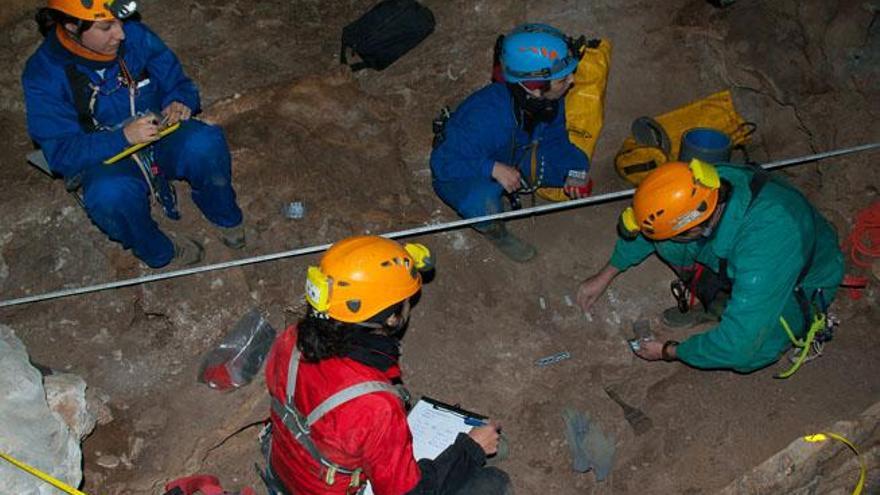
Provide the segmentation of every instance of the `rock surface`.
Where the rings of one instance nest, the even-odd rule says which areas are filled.
[[[51,395],[60,412],[56,415],[48,404],[40,372],[30,364],[28,355],[22,343],[11,328],[0,324],[0,395],[4,398],[0,403],[0,436],[3,440],[3,452],[73,486],[78,486],[82,482],[80,435],[89,433],[94,424],[94,419],[89,420],[85,408],[84,393],[85,383],[74,375],[63,375],[53,382]],[[0,493],[23,495],[56,495],[58,490],[4,461],[0,461]],[[78,430],[74,433],[65,422],[69,419]]]

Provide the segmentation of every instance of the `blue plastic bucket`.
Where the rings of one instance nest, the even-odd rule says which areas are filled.
[[[679,161],[688,162],[694,157],[709,163],[728,162],[731,156],[732,142],[729,136],[723,132],[716,129],[708,128],[692,128],[682,135],[679,157]]]

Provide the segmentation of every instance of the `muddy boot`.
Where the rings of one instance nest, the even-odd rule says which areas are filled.
[[[506,228],[504,224],[500,222],[493,222],[488,228],[481,230],[485,237],[500,251],[510,259],[516,262],[523,263],[531,259],[536,255],[536,251],[534,247],[510,233]]]
[[[665,326],[669,328],[690,328],[705,323],[712,323],[720,321],[721,315],[726,307],[729,295],[720,292],[710,306],[708,311],[703,308],[702,305],[696,305],[686,312],[682,313],[676,305],[663,311],[662,317],[662,321]]]
[[[179,236],[172,239],[174,247],[174,257],[171,261],[178,266],[190,266],[199,263],[204,258],[204,248],[200,243],[190,238],[183,236]]]
[[[245,236],[244,221],[237,226],[226,228],[220,226],[220,237],[223,244],[232,249],[240,249],[246,246],[246,238]]]

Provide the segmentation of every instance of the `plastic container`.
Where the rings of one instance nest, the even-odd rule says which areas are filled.
[[[730,160],[732,147],[732,142],[729,136],[723,132],[719,130],[711,128],[693,128],[682,134],[679,160],[686,163],[692,159],[696,158],[712,164],[720,162],[726,162]]]
[[[199,373],[199,381],[215,389],[226,391],[247,385],[259,372],[276,336],[276,332],[257,308],[253,308],[241,318],[218,346],[207,354],[203,360]]]

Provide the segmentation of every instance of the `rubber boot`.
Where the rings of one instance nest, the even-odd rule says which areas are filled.
[[[232,249],[240,249],[246,246],[246,238],[245,236],[244,221],[237,226],[226,228],[220,226],[220,237],[223,244]]]
[[[720,321],[721,315],[726,307],[730,295],[723,293],[719,293],[711,304],[708,311],[703,308],[702,305],[696,305],[686,312],[682,313],[676,305],[663,311],[662,317],[662,321],[665,326],[669,328],[688,328],[707,323],[712,323]]]
[[[526,262],[533,258],[537,253],[534,247],[510,233],[502,222],[492,222],[488,228],[481,230],[484,236],[500,251],[511,260],[520,263]]]
[[[190,238],[182,236],[172,238],[174,249],[174,257],[172,261],[176,266],[190,266],[199,263],[204,258],[204,248],[200,243]]]

